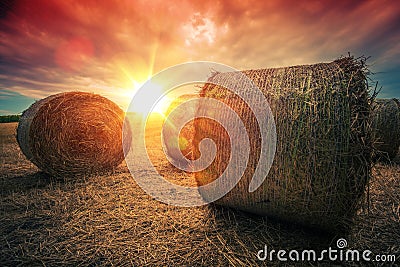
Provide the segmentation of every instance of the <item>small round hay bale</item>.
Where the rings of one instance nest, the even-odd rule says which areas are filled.
[[[399,150],[400,144],[400,105],[397,99],[377,99],[373,102],[372,113],[372,124],[374,136],[374,147],[376,150],[376,159],[388,160],[392,160],[397,154]]]
[[[172,101],[167,110],[165,116],[166,118],[163,125],[162,134],[162,138],[167,158],[177,166],[183,167],[186,162],[181,162],[179,156],[181,152],[187,159],[193,159],[192,139],[194,135],[193,120],[189,122],[184,126],[179,133],[179,127],[182,125],[175,125],[172,121],[168,119],[168,115],[177,107],[183,103],[188,101],[192,99],[198,98],[198,95],[192,94],[186,94],[178,97]],[[185,114],[178,114],[181,118],[189,113],[194,119],[197,109],[197,105],[193,104],[189,108],[185,109]],[[178,146],[173,145],[176,144],[170,140],[172,139],[178,137]]]
[[[70,177],[88,175],[112,170],[122,162],[124,158],[122,136],[123,126],[125,114],[116,104],[106,98],[96,94],[81,92],[67,92],[50,96],[34,103],[22,114],[17,130],[17,140],[24,155],[41,170],[55,177]],[[129,140],[123,145],[130,146]],[[129,139],[129,131],[126,137]],[[126,127],[127,132],[130,127]]]
[[[366,77],[365,61],[347,57],[328,63],[278,68],[241,71],[255,83],[267,98],[275,120],[277,137],[276,152],[273,164],[266,178],[260,187],[253,192],[249,192],[249,185],[259,160],[261,140],[261,133],[252,110],[244,103],[242,99],[225,88],[235,76],[231,73],[218,73],[210,78],[208,83],[201,89],[200,96],[214,98],[228,105],[239,115],[245,126],[249,136],[250,146],[249,160],[244,173],[237,185],[225,196],[216,201],[217,204],[227,206],[293,223],[320,229],[329,232],[337,232],[349,229],[351,220],[358,208],[371,173],[371,139],[369,119],[370,111],[370,99]],[[195,133],[193,145],[196,149],[203,138],[213,139],[218,150],[213,163],[204,170],[194,174],[199,185],[208,184],[218,178],[226,169],[230,156],[226,148],[230,147],[229,135],[224,132],[222,127],[216,127],[214,122],[203,120],[195,120]],[[205,201],[215,188],[199,188]],[[258,99],[254,99],[254,106],[266,105]],[[226,177],[235,177],[239,171],[234,170]],[[240,78],[236,84],[246,84],[246,79]],[[201,103],[197,114],[205,114]],[[227,115],[224,119],[228,121],[233,119]],[[200,156],[195,149],[195,157]]]

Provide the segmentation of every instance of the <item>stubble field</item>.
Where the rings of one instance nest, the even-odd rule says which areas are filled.
[[[185,208],[166,205],[151,198],[136,184],[124,162],[113,173],[72,180],[58,180],[43,173],[28,161],[21,152],[15,139],[16,123],[2,123],[0,127],[0,266],[58,266],[62,265],[83,266],[218,266],[286,265],[293,266],[293,262],[262,262],[257,259],[257,252],[266,246],[270,249],[300,250],[313,249],[320,251],[329,247],[336,247],[337,238],[346,238],[349,249],[370,250],[375,254],[400,256],[400,169],[399,160],[387,165],[377,164],[373,170],[373,176],[369,188],[369,201],[365,201],[355,221],[352,232],[348,235],[328,236],[314,231],[229,209],[210,205],[201,207]],[[158,171],[168,179],[181,184],[192,184],[195,180],[187,173],[178,171],[166,161],[162,151],[158,126],[154,126],[146,133],[149,155]],[[367,262],[335,262],[323,261],[296,263],[307,266],[365,266]],[[374,262],[367,265],[388,266],[400,263]],[[159,123],[160,118],[153,118],[153,123]]]

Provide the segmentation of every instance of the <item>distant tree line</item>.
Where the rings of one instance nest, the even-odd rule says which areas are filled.
[[[22,115],[2,115],[4,116],[0,116],[0,123],[17,122],[18,122],[21,116]]]

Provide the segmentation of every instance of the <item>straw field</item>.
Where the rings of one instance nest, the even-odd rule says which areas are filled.
[[[266,217],[254,216],[238,211],[211,205],[197,208],[180,208],[159,203],[144,193],[133,180],[125,165],[120,165],[111,175],[100,175],[75,180],[50,178],[27,160],[20,150],[15,138],[17,123],[0,124],[0,260],[1,266],[212,266],[293,266],[292,262],[259,262],[256,257],[257,252],[266,245],[272,249],[327,249],[329,245],[334,248],[338,237],[346,238],[351,249],[370,250],[377,254],[394,254],[400,257],[400,229],[399,225],[400,181],[399,177],[400,167],[397,162],[390,165],[376,165],[373,169],[369,193],[369,212],[367,203],[363,203],[363,208],[359,212],[352,230],[348,235],[324,236],[317,232],[278,222]],[[160,134],[155,127],[147,135],[154,165],[172,180],[179,179],[182,184],[192,180],[188,174],[169,167],[166,159],[162,157],[162,147],[154,145],[160,143]],[[362,266],[358,263],[346,262],[336,263],[324,262],[313,262],[312,266]],[[311,266],[306,261],[296,265]],[[369,265],[382,266],[378,262]]]

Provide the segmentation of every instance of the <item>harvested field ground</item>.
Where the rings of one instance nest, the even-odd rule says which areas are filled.
[[[336,248],[336,239],[345,238],[350,249],[370,250],[375,254],[383,255],[394,254],[398,258],[396,263],[336,262],[302,262],[295,265],[314,266],[363,266],[367,265],[388,266],[400,264],[400,162],[398,157],[393,164],[375,165],[369,191],[369,206],[366,201],[355,222],[352,232],[347,235],[330,236],[268,219],[212,205],[192,208],[183,208],[166,205],[152,199],[134,181],[125,164],[118,167],[114,173],[77,180],[57,180],[42,173],[23,156],[15,139],[16,122],[0,124],[0,266],[58,266],[62,265],[85,266],[219,266],[286,265],[278,262],[258,261],[256,253],[266,245],[271,250],[314,249],[318,252],[329,247]],[[168,164],[159,144],[159,130],[155,126],[147,135],[150,145],[149,154],[156,167],[164,176],[181,184],[192,184],[193,180],[188,174],[178,171]],[[287,262],[287,266],[293,266],[294,262]]]

